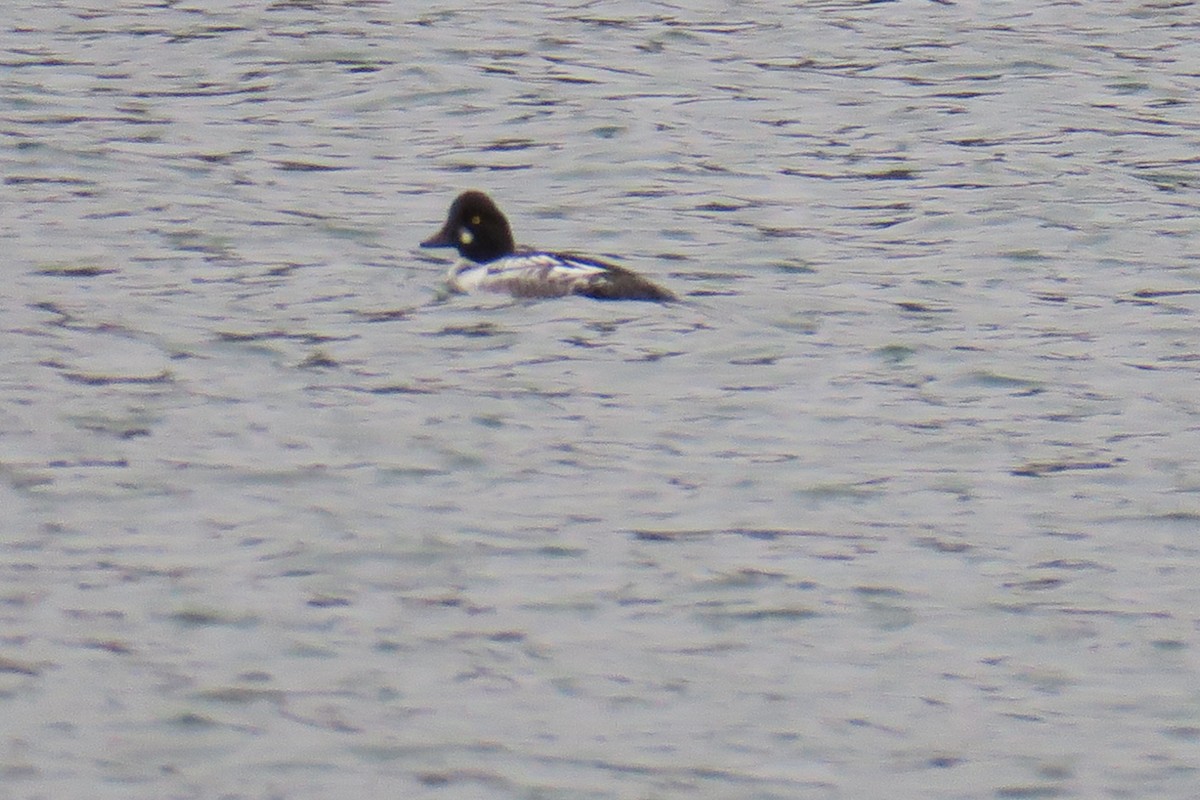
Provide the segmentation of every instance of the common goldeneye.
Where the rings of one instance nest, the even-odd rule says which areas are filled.
[[[422,248],[452,247],[457,249],[462,259],[450,269],[447,280],[450,290],[458,292],[485,291],[507,293],[515,297],[534,298],[577,295],[606,300],[639,300],[665,302],[677,299],[673,293],[624,268],[595,259],[566,254],[516,248],[507,219],[487,195],[479,191],[466,191],[454,199],[442,230],[420,244]]]

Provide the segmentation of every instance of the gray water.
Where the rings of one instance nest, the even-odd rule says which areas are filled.
[[[1190,2],[996,3],[471,3],[419,6],[370,1],[7,3],[0,32],[0,315],[0,798],[1196,798],[1200,793],[1200,6]],[[417,250],[460,189],[491,192],[525,243],[612,256],[687,297],[677,305],[442,296],[443,253]]]

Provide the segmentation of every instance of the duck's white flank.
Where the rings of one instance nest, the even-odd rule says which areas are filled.
[[[467,293],[480,291],[504,293],[520,297],[541,297],[562,296],[577,293],[611,273],[608,267],[583,259],[560,254],[540,253],[513,254],[485,264],[479,264],[465,259],[457,263],[450,271],[447,281],[451,291]]]

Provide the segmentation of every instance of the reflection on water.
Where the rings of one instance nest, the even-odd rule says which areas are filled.
[[[1200,711],[1194,689],[1198,571],[1197,228],[1196,26],[1187,3],[1032,7],[844,3],[432,7],[415,10],[373,2],[17,7],[0,27],[4,363],[1,385],[0,770],[13,797],[433,795],[463,797],[961,797],[963,785],[987,797],[1193,796]],[[495,195],[527,243],[611,256],[688,297],[671,307],[443,296],[445,260],[415,248],[458,191],[471,186]]]

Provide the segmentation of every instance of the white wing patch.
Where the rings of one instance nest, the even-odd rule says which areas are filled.
[[[510,256],[487,264],[463,262],[455,266],[447,277],[451,290],[462,292],[487,291],[506,293],[519,297],[551,297],[572,294],[611,272],[605,265],[569,256],[543,253],[527,253]]]

